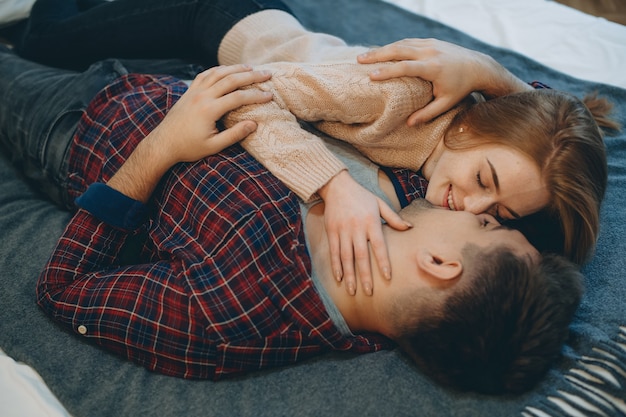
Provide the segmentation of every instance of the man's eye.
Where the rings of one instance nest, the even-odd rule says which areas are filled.
[[[515,219],[511,216],[511,215],[509,211],[505,209],[504,210],[503,214],[501,214],[501,210],[499,205],[496,205],[496,208],[494,216],[499,223],[501,224],[507,221]]]

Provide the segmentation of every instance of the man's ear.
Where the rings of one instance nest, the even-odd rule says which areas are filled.
[[[463,271],[463,265],[461,260],[455,257],[445,256],[441,254],[436,254],[430,251],[424,250],[418,254],[417,261],[419,269],[432,277],[443,280],[455,279],[461,275]]]

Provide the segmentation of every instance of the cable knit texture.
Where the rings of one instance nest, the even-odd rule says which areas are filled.
[[[228,114],[225,118],[225,125],[229,127],[242,120],[256,120],[258,129],[241,143],[245,148],[306,202],[316,198],[316,192],[345,167],[325,146],[320,138],[300,127],[299,120],[309,122],[325,134],[350,143],[374,162],[388,166],[419,170],[439,142],[460,106],[427,123],[412,128],[406,125],[408,116],[432,100],[432,84],[413,76],[372,83],[368,74],[381,64],[362,65],[356,63],[356,56],[365,48],[348,46],[338,38],[307,31],[288,13],[277,11],[264,11],[250,16],[238,23],[225,37],[220,46],[220,64],[231,64],[243,62],[255,64],[255,69],[266,69],[273,73],[269,81],[249,87],[273,92],[274,98],[270,103],[245,106]]]
[[[223,38],[218,49],[218,60],[221,65],[230,65],[242,63],[253,65],[275,62],[325,62],[350,58],[370,49],[363,46],[349,46],[340,38],[328,34],[312,32],[305,29],[295,17],[283,11],[277,10],[264,10],[248,16],[236,24]]]

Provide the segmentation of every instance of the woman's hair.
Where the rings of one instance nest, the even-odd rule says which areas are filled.
[[[560,249],[565,256],[580,264],[587,260],[594,248],[599,231],[599,214],[607,183],[607,164],[603,134],[599,126],[619,130],[619,125],[606,117],[612,106],[604,99],[599,98],[594,94],[588,96],[582,101],[572,95],[549,89],[541,89],[501,97],[491,100],[477,103],[456,116],[446,134],[445,144],[449,149],[458,150],[486,144],[501,144],[512,147],[531,157],[538,164],[551,197],[550,203],[543,211],[544,217],[560,223],[557,233],[563,237]]]
[[[563,345],[569,333],[569,325],[582,297],[582,276],[577,265],[556,254],[544,255],[538,263],[515,255],[506,246],[484,250],[468,244],[463,253],[464,259],[472,260],[469,265],[465,262],[462,279],[451,288],[409,291],[398,298],[389,313],[394,330],[392,337],[421,370],[441,384],[463,391],[476,391],[488,394],[521,393],[533,387],[559,356]]]

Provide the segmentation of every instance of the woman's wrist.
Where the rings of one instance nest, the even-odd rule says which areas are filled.
[[[493,98],[526,91],[530,91],[534,88],[517,77],[500,64],[492,57],[485,54],[481,54],[482,56],[478,66],[475,71],[484,82],[479,91],[487,98]]]
[[[317,194],[325,201],[327,200],[327,196],[331,193],[336,189],[341,189],[343,184],[347,181],[352,179],[347,169],[342,169],[338,174],[334,176],[325,184],[318,190]]]

